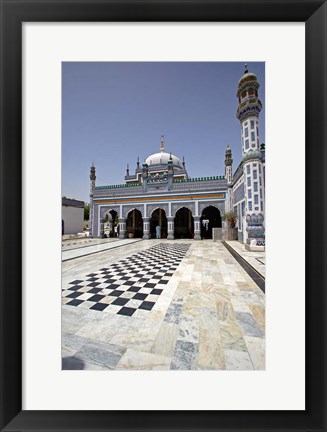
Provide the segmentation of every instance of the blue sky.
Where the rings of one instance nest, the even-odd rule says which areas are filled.
[[[194,177],[224,175],[224,153],[228,143],[232,149],[235,170],[241,159],[241,139],[239,122],[236,117],[237,101],[236,94],[238,81],[244,72],[244,62],[177,62],[63,62],[62,67],[62,195],[89,202],[89,171],[92,161],[96,166],[97,185],[116,184],[124,183],[127,162],[131,173],[135,172],[137,156],[141,162],[151,154],[159,151],[161,134],[165,136],[165,148],[180,158],[184,156],[189,176]],[[248,64],[248,69],[256,74],[261,86],[259,90],[260,99],[265,107],[265,73],[264,62]],[[264,107],[260,115],[259,129],[260,142],[265,142]]]

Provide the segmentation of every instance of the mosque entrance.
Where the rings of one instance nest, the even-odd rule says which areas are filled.
[[[222,224],[220,212],[217,208],[212,206],[208,206],[202,211],[201,220],[200,218],[201,230],[201,238],[204,239],[212,239],[212,229],[215,228],[221,228]]]
[[[106,211],[103,218],[103,236],[106,237],[117,237],[118,235],[118,215],[116,211],[114,210],[109,210],[111,211]]]
[[[194,220],[191,211],[184,207],[179,209],[176,214],[174,220],[174,239],[194,239]]]
[[[161,228],[161,238],[167,238],[167,219],[166,214],[164,210],[160,208],[159,208],[155,210],[154,210],[151,216],[150,223],[150,238],[156,238],[156,227],[159,225]]]
[[[143,236],[143,220],[142,215],[140,211],[136,209],[132,209],[128,214],[126,222],[126,231],[127,237],[140,238],[144,237]]]
[[[117,237],[118,235],[118,215],[116,211],[115,210],[111,210],[109,213],[109,221],[108,225],[109,229],[109,237]]]

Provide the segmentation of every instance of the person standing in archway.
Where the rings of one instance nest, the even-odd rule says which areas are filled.
[[[159,239],[161,238],[161,228],[159,224],[156,226],[156,238]]]

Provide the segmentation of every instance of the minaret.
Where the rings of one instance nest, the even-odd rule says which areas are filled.
[[[245,64],[245,71],[238,84],[237,96],[239,101],[237,112],[237,117],[240,121],[241,126],[242,144],[242,156],[245,199],[245,211],[243,229],[243,236],[245,247],[249,250],[264,250],[265,245],[264,218],[264,195],[263,172],[262,154],[260,150],[259,139],[259,115],[262,108],[262,104],[258,97],[258,90],[260,86],[254,73],[250,73]]]
[[[225,205],[225,212],[231,212],[233,209],[233,201],[232,182],[233,178],[232,169],[232,165],[233,161],[232,156],[232,152],[230,146],[228,145],[226,149],[225,156],[225,178],[227,181],[227,187],[228,187],[226,200]]]
[[[160,147],[160,151],[163,152],[164,152],[164,135],[161,136]]]
[[[173,187],[173,179],[174,173],[173,166],[173,162],[171,152],[170,155],[167,165],[168,177],[168,190],[171,190]]]
[[[144,160],[142,173],[143,185],[143,191],[146,192],[147,190],[148,173],[148,163],[147,165],[146,160]]]
[[[92,237],[93,237],[93,197],[95,188],[96,174],[94,163],[92,161],[92,165],[90,169],[90,202],[89,221],[89,236]]]

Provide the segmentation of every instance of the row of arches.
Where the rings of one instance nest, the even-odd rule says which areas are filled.
[[[174,239],[190,239],[194,238],[194,219],[192,213],[188,208],[182,207],[176,213],[174,219]],[[222,224],[220,211],[216,207],[209,206],[202,210],[200,221],[201,239],[212,239],[212,228],[221,228]],[[156,238],[158,235],[158,226],[160,227],[159,232],[160,238],[167,238],[168,234],[168,222],[165,210],[161,208],[157,208],[152,213],[149,222],[150,238]],[[126,237],[131,236],[135,238],[143,238],[143,220],[141,212],[137,209],[133,209],[127,214],[126,223]],[[107,213],[109,216],[109,227],[111,220],[110,235],[114,236],[114,221],[118,218],[116,210],[111,210]]]

